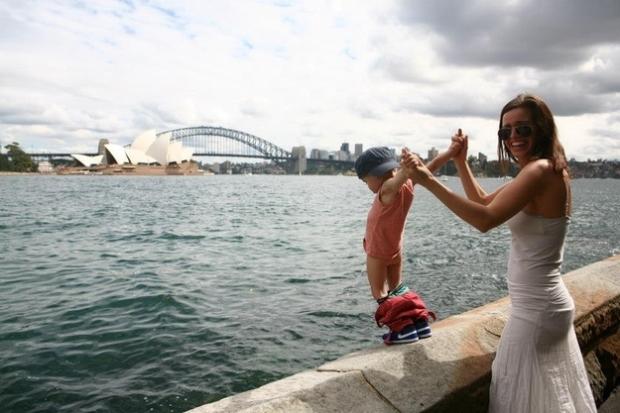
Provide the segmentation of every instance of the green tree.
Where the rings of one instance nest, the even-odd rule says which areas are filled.
[[[497,177],[502,176],[502,174],[501,167],[499,161],[493,160],[487,162],[485,166],[485,175],[489,177]]]
[[[22,150],[17,142],[14,142],[5,146],[5,148],[7,151],[7,156],[9,160],[9,170],[17,172],[38,172],[38,165],[31,158],[31,157]]]
[[[0,153],[0,171],[7,171],[11,170],[11,165],[8,159],[7,155]]]

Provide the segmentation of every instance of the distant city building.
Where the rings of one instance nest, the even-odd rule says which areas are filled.
[[[432,160],[438,156],[439,152],[435,147],[432,147],[428,152],[427,162]]]
[[[293,164],[293,168],[292,172],[301,174],[305,172],[307,168],[306,150],[305,146],[298,146],[292,148],[291,152],[294,160]]]
[[[233,166],[231,161],[226,160],[220,164],[220,173],[225,174],[232,174],[232,166]]]
[[[363,152],[363,144],[356,143],[355,146],[354,155],[354,159],[357,159]]]
[[[340,161],[349,161],[350,159],[350,153],[347,151],[340,150],[334,152],[332,159]]]
[[[349,143],[346,142],[341,144],[340,151],[341,151],[345,152],[350,153],[349,148]]]
[[[311,150],[309,158],[310,159],[324,160],[333,159],[333,156],[330,156],[329,151],[315,148]]]

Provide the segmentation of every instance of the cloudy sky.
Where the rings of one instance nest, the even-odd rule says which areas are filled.
[[[470,134],[470,152],[483,152],[495,159],[497,118],[503,104],[520,92],[532,92],[546,99],[555,115],[568,156],[581,160],[592,158],[620,159],[620,1],[616,0],[329,1],[325,0],[182,1],[136,0],[1,0],[0,5],[0,144],[17,141],[27,150],[94,152],[100,137],[119,144],[129,144],[140,131],[153,128],[159,131],[198,125],[221,126],[257,135],[288,150],[297,145],[334,150],[343,142],[408,147],[425,154],[429,147],[446,148],[451,133],[460,126]]]

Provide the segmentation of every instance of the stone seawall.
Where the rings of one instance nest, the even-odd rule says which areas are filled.
[[[376,347],[350,354],[312,370],[305,371],[249,391],[192,409],[190,413],[240,412],[249,413],[264,412],[310,412],[317,413],[354,412],[487,412],[491,365],[502,330],[507,319],[509,301],[506,297],[492,303],[440,321],[433,324],[433,338],[412,344]],[[574,299],[576,307],[575,326],[594,394],[598,405],[605,401],[620,382],[620,256],[615,256],[566,274],[564,280]]]

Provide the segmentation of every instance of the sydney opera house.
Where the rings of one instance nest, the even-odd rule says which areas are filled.
[[[62,173],[68,174],[85,173],[93,173],[109,175],[119,174],[136,175],[196,175],[202,173],[197,164],[192,158],[192,149],[183,147],[180,141],[171,141],[169,132],[157,135],[155,130],[148,130],[139,135],[130,145],[124,146],[109,143],[103,138],[99,143],[98,154],[94,156],[70,154],[79,166],[67,168]]]

